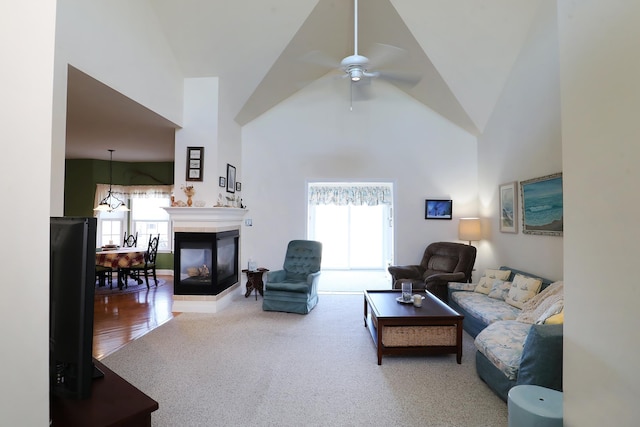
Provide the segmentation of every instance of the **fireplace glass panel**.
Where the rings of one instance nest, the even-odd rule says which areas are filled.
[[[180,280],[190,284],[210,285],[212,278],[211,272],[213,268],[212,248],[210,243],[191,242],[188,248],[180,248],[180,255],[181,262],[180,269]],[[199,245],[203,247],[198,248]]]

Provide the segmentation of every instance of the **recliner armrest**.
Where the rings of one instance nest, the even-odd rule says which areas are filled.
[[[275,271],[271,271],[267,272],[267,282],[281,282],[285,280],[286,278],[286,271],[284,270],[277,270]]]
[[[439,273],[428,276],[425,280],[425,284],[427,284],[434,281],[438,281],[457,282],[465,280],[465,272],[457,272],[455,273]]]
[[[408,265],[404,266],[389,266],[388,270],[392,277],[394,281],[401,279],[420,279],[424,272],[424,268],[419,265]]]
[[[315,282],[317,283],[319,280],[320,276],[320,272],[318,271],[319,272],[312,273],[307,276],[307,282],[310,286],[311,285]]]

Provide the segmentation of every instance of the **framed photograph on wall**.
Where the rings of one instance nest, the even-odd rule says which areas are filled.
[[[226,187],[226,178],[224,177],[219,177],[219,187],[224,187],[222,188]]]
[[[433,219],[452,220],[452,200],[426,199],[425,202],[425,219]]]
[[[561,236],[563,233],[563,200],[562,173],[558,173],[520,182],[522,206],[523,224],[523,233],[528,234]]]
[[[517,202],[518,202],[517,193],[517,189],[518,183],[515,181],[509,183],[503,184],[499,186],[499,202],[500,206],[499,221],[499,228],[501,232],[508,233],[518,233]]]
[[[236,175],[236,169],[233,165],[227,164],[227,176],[226,180],[227,188],[227,192],[231,193],[235,193]]]
[[[203,181],[203,171],[204,147],[187,147],[186,181]]]
[[[235,188],[237,192],[241,192],[241,184],[240,182],[236,182],[236,184]]]

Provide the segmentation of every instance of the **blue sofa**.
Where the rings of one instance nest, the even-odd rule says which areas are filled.
[[[498,299],[490,298],[486,295],[477,293],[464,295],[455,293],[474,291],[476,284],[460,283],[450,283],[448,287],[450,307],[464,315],[463,329],[476,339],[476,370],[481,379],[499,396],[506,402],[509,390],[514,386],[521,384],[533,384],[561,391],[562,385],[563,328],[561,324],[554,325],[521,323],[515,320],[521,310]],[[536,277],[542,280],[541,292],[553,282],[533,274],[503,266],[499,270],[511,270],[508,281],[512,281],[517,273],[529,277]],[[482,352],[493,353],[494,348],[505,361],[493,361]]]

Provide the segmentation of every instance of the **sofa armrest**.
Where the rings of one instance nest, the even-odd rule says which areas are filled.
[[[562,391],[563,340],[563,325],[537,325],[533,324],[525,341],[520,363],[517,380],[517,384],[528,384],[537,385],[560,391]]]
[[[444,281],[449,282],[456,282],[463,281],[466,277],[464,272],[456,272],[454,273],[441,273],[433,274],[425,278],[425,283],[427,284],[431,282],[439,281],[440,282]]]
[[[404,266],[389,266],[388,270],[392,277],[394,281],[402,279],[421,279],[424,271],[424,268],[419,265],[408,265]]]

